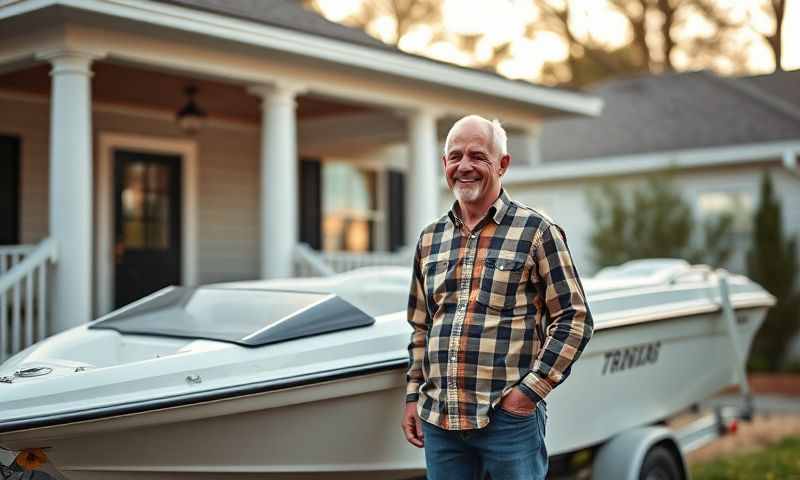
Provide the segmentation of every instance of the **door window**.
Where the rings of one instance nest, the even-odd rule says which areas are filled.
[[[123,223],[122,233],[124,245],[128,248],[163,250],[170,247],[170,208],[169,183],[170,171],[168,166],[158,164],[139,162],[130,162],[125,164],[123,173],[124,183],[121,194]]]

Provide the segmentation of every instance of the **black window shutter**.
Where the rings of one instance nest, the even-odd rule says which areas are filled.
[[[20,141],[18,137],[0,136],[0,245],[12,245],[19,244],[19,217],[20,177]]]
[[[317,251],[322,249],[322,193],[321,162],[317,159],[300,159],[299,186],[299,216],[300,223],[299,240]]]
[[[405,174],[398,171],[388,170],[388,192],[389,196],[388,205],[388,227],[389,251],[395,251],[406,244],[405,235]]]

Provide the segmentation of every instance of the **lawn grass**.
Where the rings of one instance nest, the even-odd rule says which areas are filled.
[[[706,463],[698,464],[691,467],[692,480],[781,480],[800,479],[800,436],[786,437],[779,442],[759,451],[745,454],[730,456]]]

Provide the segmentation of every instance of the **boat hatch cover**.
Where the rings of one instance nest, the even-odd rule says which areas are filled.
[[[249,347],[255,347],[308,336],[370,325],[375,322],[374,318],[334,294],[252,289],[253,290],[212,287],[183,287],[169,286],[151,295],[102,317],[88,327],[94,329],[112,329],[124,334],[131,334],[214,340],[229,342]]]

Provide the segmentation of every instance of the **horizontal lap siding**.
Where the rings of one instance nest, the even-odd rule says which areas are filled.
[[[697,213],[698,196],[705,192],[728,191],[742,191],[752,194],[754,201],[754,209],[758,209],[760,183],[762,172],[767,170],[771,172],[776,191],[782,204],[785,231],[796,235],[800,234],[800,209],[793,207],[800,204],[800,177],[786,171],[776,158],[772,165],[754,164],[739,166],[726,166],[717,168],[687,169],[675,174],[673,180],[692,209]],[[593,263],[590,239],[594,226],[590,208],[586,200],[586,192],[592,188],[598,188],[603,181],[590,178],[537,184],[516,184],[509,188],[512,197],[535,208],[541,208],[550,215],[565,229],[575,262],[581,273],[593,273],[597,270]],[[748,236],[737,244],[738,248],[732,257],[729,266],[731,270],[746,273],[746,244],[750,242]],[[629,193],[645,177],[640,174],[616,178],[621,189]]]
[[[198,268],[198,283],[257,278],[259,269],[258,196],[260,141],[257,127],[237,129],[208,126],[195,137],[198,143],[197,185],[198,199],[198,242],[197,246]],[[34,244],[48,235],[49,147],[49,103],[37,101],[22,101],[0,97],[0,111],[14,114],[0,115],[0,133],[20,136],[21,143],[21,242]],[[93,124],[95,148],[94,159],[98,159],[96,148],[98,132],[108,132],[178,138],[186,138],[171,121],[122,113],[94,111]]]
[[[198,248],[200,265],[198,271],[199,281],[203,283],[257,278],[259,273],[259,206],[260,142],[257,130],[241,132],[230,130],[209,129],[199,136],[200,169],[197,190],[202,193],[199,198],[198,227],[200,231]]]
[[[5,112],[0,117],[0,133],[15,136],[20,139],[20,242],[24,244],[37,243],[47,236],[48,231],[49,151],[49,106],[45,103],[32,103],[0,98],[0,112]]]

